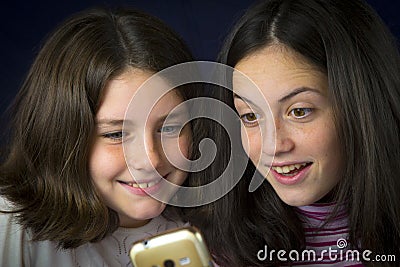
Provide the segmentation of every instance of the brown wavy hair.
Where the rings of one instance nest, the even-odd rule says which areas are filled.
[[[88,169],[88,159],[95,126],[94,118],[106,83],[123,72],[129,66],[155,72],[176,64],[193,60],[191,54],[181,39],[159,19],[135,10],[125,9],[108,10],[104,9],[95,9],[81,12],[68,19],[50,35],[38,54],[15,100],[12,111],[11,138],[8,148],[3,154],[0,170],[0,194],[13,203],[19,223],[31,230],[34,240],[53,240],[62,248],[73,248],[88,242],[99,241],[118,227],[118,215],[102,202],[93,185]],[[193,97],[199,92],[195,90],[179,90],[184,99]]]

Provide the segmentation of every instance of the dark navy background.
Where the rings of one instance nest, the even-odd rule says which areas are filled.
[[[174,29],[177,33],[181,35],[191,49],[197,60],[214,60],[229,29],[242,14],[246,8],[252,4],[255,0],[242,0],[238,1],[222,0],[136,0],[129,1],[125,0],[96,0],[83,0],[21,1],[5,2],[1,3],[0,30],[0,56],[1,60],[0,71],[0,114],[3,114],[15,95],[25,76],[46,35],[71,14],[90,7],[103,6],[131,6],[159,17]],[[400,0],[367,0],[375,9],[400,41],[400,23],[399,12]],[[0,120],[0,129],[4,129],[5,117]]]

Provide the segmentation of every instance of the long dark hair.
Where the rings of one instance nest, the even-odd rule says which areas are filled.
[[[337,203],[348,203],[349,225],[349,240],[353,247],[362,250],[369,250],[376,254],[393,254],[400,260],[400,171],[398,164],[400,156],[400,58],[396,41],[373,9],[362,0],[268,0],[261,2],[250,8],[233,29],[224,46],[220,55],[221,62],[233,67],[243,58],[269,45],[280,45],[296,51],[327,75],[329,84],[329,96],[333,104],[337,133],[342,141],[342,154],[345,164],[343,178],[339,184],[334,197]],[[254,193],[247,192],[248,182],[246,178],[253,174],[254,168],[250,163],[248,173],[232,193],[206,208],[204,219],[196,221],[200,227],[204,227],[212,251],[223,266],[261,266],[279,264],[258,261],[256,256],[258,251],[266,245],[270,248],[290,250],[304,248],[304,231],[293,208],[286,205],[279,199],[267,181]],[[226,91],[218,96],[232,106],[232,93]]]
[[[159,19],[135,10],[125,9],[108,10],[104,9],[95,9],[82,12],[69,18],[52,33],[44,44],[36,58],[15,100],[9,147],[0,168],[0,195],[12,202],[20,224],[32,231],[33,240],[52,240],[57,242],[60,247],[67,248],[76,247],[87,242],[100,240],[117,228],[119,223],[116,212],[108,208],[101,200],[93,185],[87,166],[90,147],[94,134],[95,118],[106,83],[123,72],[128,67],[138,68],[152,72],[156,72],[173,65],[193,60],[191,54],[181,39]],[[195,96],[200,92],[195,90],[178,90],[185,100]],[[193,134],[193,142],[195,147],[198,135]],[[194,121],[194,128],[199,128]]]

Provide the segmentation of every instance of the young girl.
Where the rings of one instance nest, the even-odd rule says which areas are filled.
[[[174,213],[164,214],[165,205],[146,194],[145,190],[158,191],[162,177],[172,183],[180,185],[186,180],[187,173],[177,168],[167,160],[160,141],[163,136],[176,141],[182,154],[188,158],[194,155],[190,146],[199,143],[191,128],[199,126],[200,120],[185,126],[184,115],[175,120],[173,126],[163,125],[165,117],[180,103],[197,95],[199,90],[177,88],[164,95],[146,118],[140,109],[132,116],[123,118],[130,100],[143,82],[159,71],[172,65],[192,60],[190,53],[179,37],[159,20],[143,13],[126,10],[109,11],[105,10],[93,10],[76,15],[66,21],[50,36],[38,55],[15,101],[15,114],[12,124],[12,139],[7,153],[3,155],[0,171],[1,212],[0,217],[0,266],[130,266],[128,254],[131,242],[183,224]],[[145,145],[136,148],[128,169],[123,152],[122,139],[125,135],[138,137]],[[133,128],[131,132],[123,132],[123,123],[146,126]],[[179,133],[174,130],[178,124],[183,127]],[[148,134],[143,138],[143,130]],[[138,176],[132,177],[131,172]]]
[[[343,1],[331,0],[266,0],[249,9],[234,28],[221,53],[221,62],[237,69],[232,78],[233,92],[222,95],[223,99],[235,107],[242,122],[243,147],[257,169],[256,175],[262,175],[266,180],[255,193],[248,193],[248,183],[252,176],[251,169],[232,193],[208,207],[210,220],[204,215],[196,224],[206,230],[209,245],[219,264],[223,266],[276,266],[280,265],[357,266],[365,265],[392,266],[400,259],[400,171],[398,164],[400,157],[400,59],[396,42],[375,12],[362,0]],[[239,72],[248,76],[258,87],[266,101],[250,88],[240,77]],[[224,238],[216,239],[217,234]]]

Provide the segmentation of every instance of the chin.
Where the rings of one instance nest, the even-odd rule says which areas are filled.
[[[132,208],[128,210],[127,209],[119,211],[118,213],[131,220],[141,221],[142,220],[148,220],[154,218],[158,216],[164,211],[166,207],[164,203],[157,203],[155,204],[148,205],[144,204],[139,206],[133,207]]]
[[[143,212],[138,212],[136,213],[138,218],[137,219],[145,220],[154,218],[159,216],[165,209],[166,205],[163,203],[158,203],[158,205],[155,205],[151,207],[141,207],[141,211]]]
[[[296,193],[291,193],[290,195],[284,194],[278,194],[279,198],[285,203],[290,206],[296,207],[309,205],[315,202],[311,199],[305,198],[300,198],[300,195]]]

